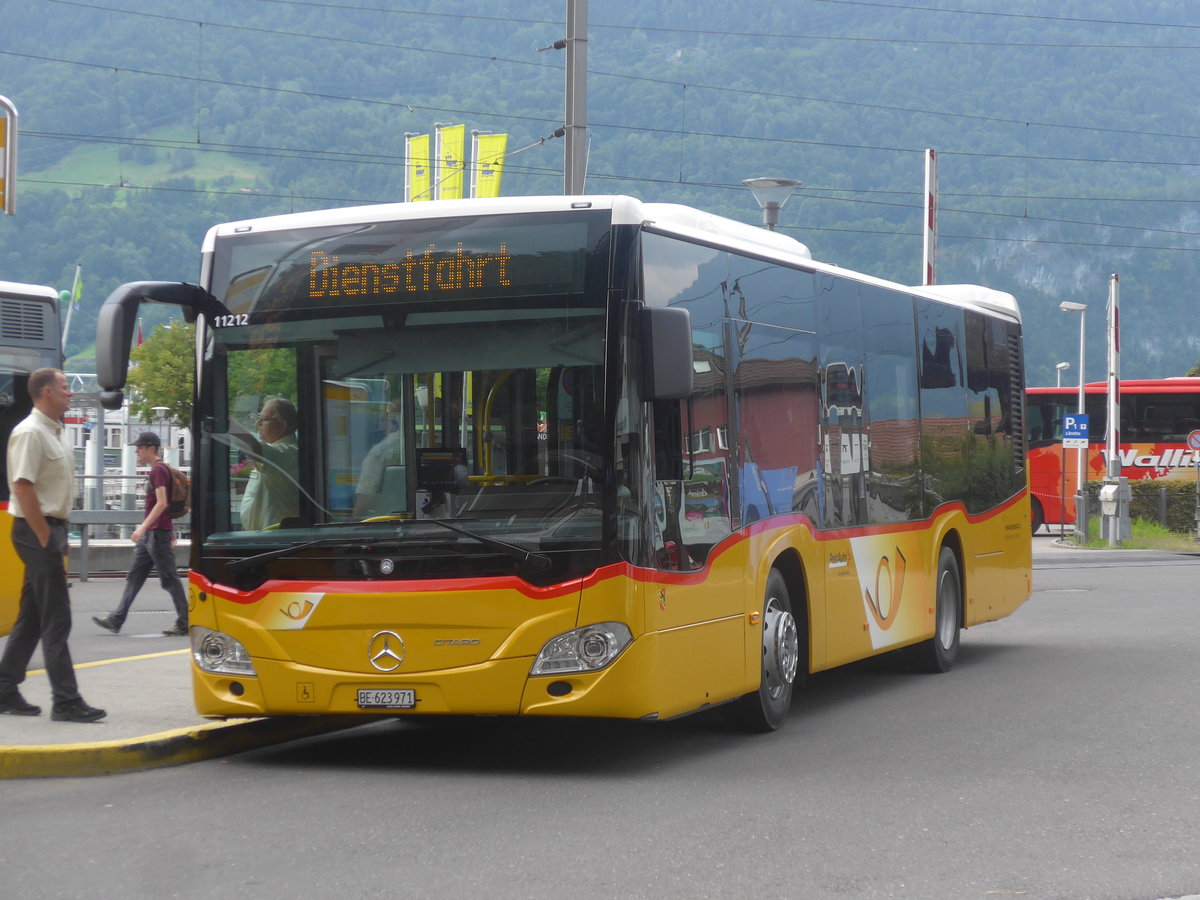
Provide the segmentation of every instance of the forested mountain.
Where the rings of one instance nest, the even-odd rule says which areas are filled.
[[[1077,365],[1078,319],[1057,309],[1065,298],[1089,304],[1087,375],[1099,379],[1104,367],[1104,309],[1110,272],[1121,274],[1123,376],[1181,375],[1200,357],[1200,333],[1194,317],[1200,235],[1196,185],[1200,127],[1193,86],[1200,81],[1200,5],[1188,0],[956,0],[941,7],[893,0],[744,0],[736,4],[591,0],[589,39],[589,191],[687,203],[754,223],[761,215],[741,180],[758,174],[791,177],[804,182],[782,212],[781,229],[810,245],[814,257],[906,283],[920,281],[923,148],[939,150],[942,211],[938,281],[974,281],[1015,293],[1025,311],[1030,382],[1050,383],[1059,359]],[[17,216],[0,218],[0,279],[68,286],[78,263],[86,291],[71,328],[69,351],[86,353],[102,299],[120,282],[148,279],[195,280],[203,232],[214,222],[297,210],[402,199],[404,132],[430,132],[437,121],[511,134],[504,194],[561,193],[562,141],[550,137],[563,119],[563,52],[546,48],[564,35],[566,0],[480,3],[460,0],[0,0],[0,90],[22,113]]]

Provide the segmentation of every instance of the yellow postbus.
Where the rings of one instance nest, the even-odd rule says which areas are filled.
[[[98,377],[108,406],[121,404],[130,334],[141,301],[177,303],[199,322],[190,600],[195,702],[209,717],[348,713],[532,715],[666,719],[725,704],[750,729],[776,729],[807,674],[903,647],[932,671],[953,665],[963,628],[1006,616],[1030,596],[1031,547],[1024,442],[1021,319],[1012,296],[974,286],[905,287],[814,260],[805,246],[788,237],[688,208],[616,196],[557,196],[397,204],[294,214],[215,226],[202,245],[202,284],[140,282],[118,288],[103,306],[98,323]],[[246,465],[271,475],[293,513],[249,531],[238,516]],[[268,395],[287,398],[286,415],[262,402]]]
[[[28,392],[28,376],[38,368],[62,366],[58,292],[48,287],[0,281],[0,448],[6,448],[12,428],[29,414],[33,404]],[[0,635],[7,635],[16,621],[24,568],[14,549],[11,538],[12,517],[8,514],[9,494],[6,453],[0,453],[0,554]]]

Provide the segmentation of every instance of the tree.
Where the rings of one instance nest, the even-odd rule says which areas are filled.
[[[128,383],[131,393],[130,410],[145,421],[154,421],[157,417],[153,407],[167,407],[166,419],[177,426],[190,427],[192,423],[192,405],[194,384],[195,352],[195,325],[176,320],[156,327],[140,346],[133,348],[130,355],[134,366],[129,372]]]
[[[1198,360],[1196,365],[1190,370],[1185,374],[1188,376],[1200,376],[1200,360]]]

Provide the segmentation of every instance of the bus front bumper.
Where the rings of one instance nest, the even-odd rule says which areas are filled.
[[[522,715],[645,718],[659,713],[651,690],[655,637],[651,635],[635,640],[616,660],[602,670],[570,674],[530,676],[532,656],[493,660],[476,665],[448,670],[372,675],[308,667],[289,661],[255,659],[256,675],[218,674],[204,671],[193,661],[193,691],[197,711],[204,717],[224,718],[275,715]],[[403,708],[362,705],[362,699],[375,700],[382,695],[361,693],[373,691],[412,706]]]

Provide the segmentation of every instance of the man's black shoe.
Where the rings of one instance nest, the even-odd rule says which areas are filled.
[[[15,691],[0,698],[0,714],[8,714],[26,716],[35,716],[41,713],[41,707],[28,703],[19,692]]]
[[[115,634],[120,632],[120,626],[113,622],[110,617],[93,617],[92,619],[95,624],[100,627]]]
[[[106,716],[105,710],[88,706],[82,699],[59,704],[55,704],[51,713],[51,720],[60,721],[87,723],[98,721]]]
[[[165,630],[162,632],[164,636],[188,636],[188,626],[176,624],[169,629]]]

